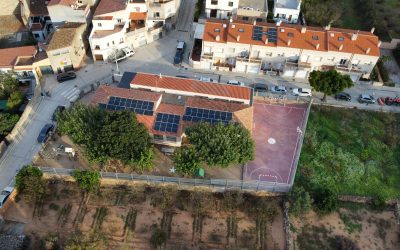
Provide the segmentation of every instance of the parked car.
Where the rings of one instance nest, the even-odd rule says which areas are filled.
[[[176,49],[176,53],[174,59],[174,65],[179,65],[181,64],[183,60],[183,56],[185,51],[186,45],[186,43],[182,41],[179,41]]]
[[[373,104],[376,102],[374,97],[368,94],[361,94],[359,97],[358,101],[360,102],[358,103],[362,103]]]
[[[200,81],[214,83],[218,83],[218,81],[208,77],[201,77],[197,79]]]
[[[308,96],[312,96],[312,94],[311,89],[305,88],[294,88],[292,91],[293,95],[296,96],[304,97]]]
[[[66,81],[71,80],[76,78],[76,73],[74,72],[70,71],[68,72],[64,72],[57,75],[57,81],[60,83]]]
[[[125,54],[127,57],[133,56],[135,53],[133,50],[128,47],[123,48],[122,50]]]
[[[287,88],[284,86],[273,86],[271,87],[271,91],[272,93],[281,94],[286,94],[287,92]]]
[[[176,75],[175,77],[179,78],[183,78],[187,79],[190,77],[181,75]]]
[[[241,86],[245,86],[246,85],[242,82],[240,82],[236,80],[230,80],[226,83],[229,85]]]
[[[55,111],[54,111],[52,116],[52,120],[55,121],[56,119],[57,114],[62,112],[66,109],[65,106],[62,106],[60,105],[56,107]]]
[[[393,97],[395,98],[390,97],[386,97],[384,100],[385,104],[389,106],[394,105],[400,106],[400,97]]]
[[[50,132],[52,132],[54,128],[54,125],[52,124],[46,124],[42,129],[40,132],[39,136],[38,136],[37,140],[39,143],[43,143],[48,139]]]
[[[15,189],[12,187],[7,187],[1,192],[0,197],[0,209],[3,208],[4,205],[13,191]]]
[[[351,101],[351,95],[345,92],[343,92],[336,94],[335,97],[336,100],[340,100]]]
[[[129,57],[134,55],[136,53],[133,50],[128,47],[125,47],[121,49],[116,51],[109,56],[108,59],[111,62],[118,62],[123,60]]]
[[[255,83],[252,85],[252,89],[253,87],[254,91],[259,92],[267,92],[268,90],[268,86],[266,84],[260,83]]]

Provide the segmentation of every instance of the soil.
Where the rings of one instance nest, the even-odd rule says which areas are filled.
[[[312,211],[300,218],[291,218],[292,228],[292,233],[296,242],[296,246],[302,248],[302,242],[310,240],[304,238],[303,230],[315,231],[310,234],[327,232],[324,240],[338,236],[349,239],[355,243],[361,249],[400,249],[400,226],[395,224],[395,216],[393,211],[375,211],[364,208],[356,209],[340,208],[339,210],[328,215],[321,216]]]
[[[188,198],[174,201],[172,207],[167,205],[163,206],[163,200],[168,193],[161,192],[159,188],[151,188],[144,186],[120,187],[112,186],[102,187],[100,194],[91,194],[87,203],[85,203],[81,193],[75,185],[67,182],[61,182],[57,184],[49,184],[50,189],[48,197],[40,204],[34,205],[25,201],[24,196],[20,197],[18,202],[11,203],[4,216],[7,221],[11,221],[31,239],[31,248],[35,249],[44,242],[48,244],[51,238],[55,238],[60,246],[65,246],[68,239],[78,232],[81,237],[87,236],[93,233],[104,236],[107,240],[103,245],[104,249],[119,249],[123,246],[127,249],[152,249],[150,240],[155,228],[162,228],[169,236],[164,249],[235,249],[254,249],[257,235],[256,224],[256,219],[249,217],[248,213],[239,209],[232,211],[221,209],[221,199],[211,193],[210,208],[202,215],[203,219],[198,230],[194,229],[195,214],[193,208],[194,204],[187,204]],[[282,214],[279,204],[279,198],[270,198],[262,197],[259,199],[268,199],[270,205],[276,208],[277,213],[268,223],[265,232],[265,246],[257,249],[284,249],[285,239]],[[227,223],[230,217],[236,217],[237,230],[228,229]],[[130,212],[135,213],[133,230],[126,227]],[[171,192],[176,198],[179,193],[190,193],[186,191],[175,191]],[[70,212],[66,213],[62,210],[69,205],[71,206]],[[77,216],[79,211],[83,211],[83,217]],[[104,212],[105,216],[100,216],[100,210]],[[66,218],[65,223],[62,218]],[[11,223],[8,228],[12,227]]]

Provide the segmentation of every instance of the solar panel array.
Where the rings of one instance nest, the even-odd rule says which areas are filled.
[[[180,116],[179,115],[175,115],[162,113],[157,113],[154,129],[158,131],[168,132],[172,132],[176,133],[178,130],[179,126]]]
[[[254,26],[253,29],[253,34],[252,39],[255,40],[262,41],[263,32],[263,28],[260,26]]]
[[[267,35],[268,39],[268,42],[277,42],[277,28],[273,28],[269,27],[267,32],[263,31],[263,27],[261,26],[254,26],[253,29],[253,34],[252,38],[253,40],[262,41],[262,37],[263,35]]]
[[[129,110],[139,114],[151,116],[153,115],[154,102],[145,101],[133,99],[123,98],[111,96],[109,100],[108,104],[99,104],[99,107],[104,109],[111,110]]]
[[[268,30],[268,41],[271,42],[277,42],[277,28],[273,28],[269,27]]]
[[[199,122],[219,123],[220,122],[227,124],[232,120],[232,113],[230,112],[221,111],[206,109],[187,107],[184,114],[183,119],[184,121]]]

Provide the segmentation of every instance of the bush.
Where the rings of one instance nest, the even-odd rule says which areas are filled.
[[[194,18],[194,22],[197,22],[201,14],[203,6],[204,0],[197,0],[196,6],[195,7]]]
[[[378,195],[374,197],[373,197],[371,201],[371,207],[376,210],[380,210],[382,211],[386,206],[386,200],[384,196],[382,195]]]
[[[13,128],[18,121],[19,119],[19,115],[15,114],[4,113],[0,113],[0,141],[4,137],[10,132],[11,132]]]
[[[380,58],[377,63],[377,66],[380,74],[382,78],[383,82],[388,82],[390,79],[389,74],[387,70],[384,65],[384,63]]]
[[[312,201],[311,197],[307,191],[302,187],[296,187],[294,188],[293,188],[289,195],[290,205],[291,203],[290,209],[290,213],[295,214],[293,215],[298,216],[304,214],[305,214],[311,209]]]
[[[16,91],[12,93],[11,94],[7,101],[7,109],[13,111],[17,110],[21,104],[23,102],[24,98],[23,94],[20,92]]]
[[[98,189],[100,185],[100,176],[99,172],[93,171],[88,171],[82,170],[84,171],[79,170],[75,170],[72,175],[75,180],[81,189],[82,189],[87,192],[89,192],[94,191]]]
[[[337,207],[337,194],[333,189],[326,187],[321,187],[314,190],[313,196],[314,200],[314,201],[317,211],[321,212],[322,213],[329,213],[335,211]]]
[[[30,201],[36,201],[42,198],[46,194],[47,190],[47,185],[43,178],[43,172],[39,169],[32,166],[29,165],[22,167],[18,173],[15,178],[15,187],[17,188],[18,192],[24,194],[26,199]]]
[[[185,146],[176,150],[174,156],[174,160],[175,166],[178,172],[187,175],[191,176],[192,175],[199,169],[200,165],[200,158],[197,153],[194,147],[189,146]]]
[[[153,232],[153,233],[151,237],[150,242],[154,247],[158,247],[163,245],[166,242],[167,238],[167,233],[162,230],[158,228]]]

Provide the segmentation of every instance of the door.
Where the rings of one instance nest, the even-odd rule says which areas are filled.
[[[101,54],[95,54],[95,60],[98,61],[103,61],[104,59],[103,60],[103,55]]]
[[[210,17],[212,18],[216,18],[217,16],[217,9],[212,9],[210,12]]]
[[[249,73],[253,73],[257,74],[259,73],[259,69],[260,69],[259,65],[248,65],[247,68],[247,72]]]

